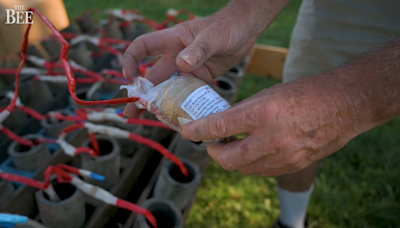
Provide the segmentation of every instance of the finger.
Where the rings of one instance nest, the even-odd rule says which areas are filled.
[[[259,123],[261,118],[256,114],[256,110],[254,110],[254,105],[250,102],[250,104],[233,107],[225,111],[219,113],[215,113],[192,122],[184,125],[181,131],[182,136],[187,139],[193,141],[209,140],[214,139],[223,138],[231,136],[242,133],[249,132],[259,127]]]
[[[254,151],[253,146],[249,146],[252,142],[252,136],[249,136],[242,139],[236,139],[227,143],[219,143],[208,147],[207,149],[210,156],[227,171],[232,171],[251,163],[255,161],[254,155]]]
[[[123,68],[124,76],[128,78],[134,77],[136,75],[139,64],[148,56],[153,56],[157,55],[162,54],[163,50],[168,46],[168,42],[170,41],[172,37],[171,30],[167,29],[165,30],[158,31],[143,35],[135,39],[130,45],[124,54],[123,59]]]
[[[209,69],[204,65],[201,65],[201,66],[191,72],[194,76],[203,80],[204,81],[208,82],[208,83],[212,82],[213,78],[211,73]]]
[[[156,62],[150,69],[145,76],[145,78],[152,82],[155,85],[157,85],[164,81],[168,79],[177,71],[177,67],[175,64],[175,62],[170,60],[163,56],[163,57]]]
[[[123,113],[124,115],[125,116],[129,118],[133,118],[137,117],[141,110],[134,104],[136,103],[128,103],[125,108]]]
[[[245,139],[244,139],[226,143],[218,143],[214,145],[206,147],[209,155],[215,161],[223,168],[228,171],[233,171],[242,166],[242,164],[238,164],[235,159],[241,151],[240,149],[241,145]]]
[[[182,71],[190,72],[196,69],[204,63],[208,59],[215,54],[216,49],[212,46],[210,38],[200,35],[195,38],[192,44],[187,47],[179,53],[176,59],[176,63]]]
[[[255,162],[261,158],[266,154],[274,154],[275,152],[273,148],[269,148],[264,146],[263,141],[258,138],[258,136],[250,135],[240,140],[235,140],[231,142],[227,143],[219,143],[215,145],[208,147],[208,152],[211,157],[226,170],[231,171],[247,166]],[[260,152],[259,148],[265,148]]]
[[[211,73],[205,65],[203,65],[201,66],[195,70],[191,72],[178,71],[178,75],[181,76],[185,76],[196,77],[201,79],[206,82],[211,83],[213,78]]]

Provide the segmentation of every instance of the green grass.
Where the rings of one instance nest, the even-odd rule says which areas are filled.
[[[353,140],[341,150],[323,161],[316,182],[315,190],[310,203],[309,212],[311,227],[335,227],[339,228],[348,227],[400,227],[400,117],[388,123],[359,136]],[[212,227],[269,227],[279,214],[277,198],[275,188],[275,180],[271,178],[263,178],[255,176],[244,176],[237,172],[228,173],[216,164],[212,162],[206,174],[205,181],[198,194],[198,198],[187,223],[187,227],[195,228]],[[181,0],[136,0],[79,0],[67,0],[65,3],[70,17],[79,16],[85,9],[114,8],[135,8],[141,10],[147,17],[157,20],[163,20],[167,8],[186,8],[201,16],[211,15],[229,1],[223,0],[185,1]],[[290,37],[301,1],[292,1],[259,39],[259,43],[288,47]],[[279,81],[264,78],[253,75],[247,75],[239,94],[239,100],[246,98],[262,89],[270,87]]]

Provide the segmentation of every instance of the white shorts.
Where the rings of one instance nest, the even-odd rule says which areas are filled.
[[[397,37],[400,37],[400,0],[303,0],[292,36],[289,50],[289,54],[285,64],[283,81],[287,82],[302,78],[319,74],[332,70],[345,63],[366,52],[376,49],[381,45]]]

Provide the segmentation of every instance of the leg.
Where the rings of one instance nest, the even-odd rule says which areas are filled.
[[[319,166],[319,161],[302,170],[297,172],[284,175],[277,177],[278,189],[278,197],[280,201],[280,206],[281,214],[279,220],[280,225],[276,225],[277,227],[281,227],[285,226],[289,227],[300,228],[304,227],[307,208],[314,187],[313,185]]]
[[[318,170],[319,165],[319,161],[302,170],[297,172],[283,175],[276,178],[277,180],[278,186],[282,189],[292,192],[304,192],[308,190],[312,187],[313,184]]]

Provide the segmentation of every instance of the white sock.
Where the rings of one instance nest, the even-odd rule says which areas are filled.
[[[310,197],[312,193],[314,188],[314,183],[310,188],[310,189],[304,192],[291,192],[283,189],[278,186],[277,188],[278,192],[278,196],[280,203],[280,208],[281,212],[279,220],[283,225],[293,228],[304,228],[305,217]]]

